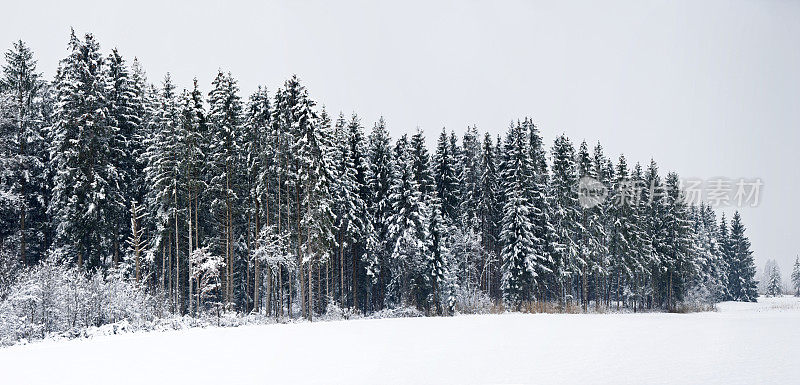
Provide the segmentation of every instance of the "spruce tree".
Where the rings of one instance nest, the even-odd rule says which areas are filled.
[[[455,154],[453,154],[454,148],[451,144],[446,130],[443,128],[437,142],[436,150],[433,161],[434,167],[434,177],[437,196],[440,200],[443,214],[449,223],[456,223],[458,214],[458,205],[459,199],[458,192],[459,188]]]
[[[766,296],[778,296],[782,295],[783,288],[782,283],[781,275],[777,264],[773,265],[768,273],[768,279],[766,287]]]
[[[556,139],[552,151],[553,163],[550,184],[551,218],[553,231],[555,283],[559,286],[558,294],[561,305],[566,304],[568,296],[572,296],[573,281],[587,263],[583,255],[578,252],[580,246],[577,241],[579,236],[578,224],[580,217],[580,209],[577,191],[577,169],[575,163],[575,150],[567,137],[563,135]]]
[[[478,231],[479,227],[478,210],[480,194],[481,164],[481,144],[476,125],[467,128],[462,140],[462,150],[459,162],[462,178],[462,194],[460,211],[463,217],[462,219],[463,225],[472,229]]]
[[[109,119],[106,82],[103,71],[104,60],[99,51],[99,45],[91,34],[86,34],[82,42],[72,31],[69,43],[69,56],[61,61],[56,80],[57,105],[50,149],[51,157],[51,167],[56,170],[53,183],[53,194],[48,210],[54,222],[55,236],[52,248],[57,259],[73,259],[78,266],[89,269],[99,268],[112,254],[117,209],[120,199],[118,195],[119,175],[113,163],[115,152],[113,139],[116,131]]]
[[[523,302],[533,299],[536,280],[544,262],[544,257],[536,247],[537,243],[530,212],[536,208],[530,200],[531,162],[527,144],[527,134],[520,125],[512,125],[506,137],[505,148],[504,180],[505,200],[501,236],[503,246],[501,256],[503,262],[502,271],[502,287],[504,298],[519,310]]]
[[[366,292],[372,282],[367,282],[364,266],[364,260],[371,242],[369,236],[372,232],[372,223],[368,216],[367,203],[371,197],[369,187],[369,164],[366,152],[366,144],[362,126],[358,117],[354,113],[347,127],[346,137],[348,162],[352,167],[354,201],[352,207],[354,211],[351,215],[361,218],[359,221],[352,223],[358,227],[353,228],[356,235],[350,248],[351,284],[352,299],[354,308],[366,311],[368,303]]]
[[[553,271],[554,263],[553,257],[556,245],[553,234],[554,230],[552,223],[552,211],[549,193],[549,186],[550,178],[546,161],[546,150],[539,130],[530,118],[526,118],[519,124],[522,131],[521,135],[527,136],[527,140],[524,144],[528,153],[531,176],[527,184],[527,192],[533,209],[529,211],[529,217],[533,227],[533,236],[535,253],[544,258],[535,264],[536,274],[542,277],[538,281],[539,289],[544,297],[547,283],[545,277],[550,276]]]
[[[500,244],[499,234],[502,220],[502,212],[498,195],[501,189],[496,160],[496,148],[493,143],[491,134],[485,133],[481,149],[480,168],[481,172],[478,189],[477,213],[484,258],[481,270],[482,281],[481,288],[485,290],[494,298],[499,298],[500,292],[499,281],[499,264],[500,258],[498,245]]]
[[[800,296],[800,257],[797,257],[793,267],[793,270],[791,276],[792,287],[795,292],[795,296]]]
[[[240,208],[237,188],[241,175],[242,169],[239,156],[242,150],[242,116],[243,108],[236,82],[231,75],[220,71],[212,83],[213,90],[209,93],[208,103],[210,107],[208,117],[210,143],[208,156],[210,161],[210,186],[213,196],[211,207],[215,214],[216,224],[216,241],[219,254],[224,256],[223,293],[226,306],[233,306],[236,301],[234,284],[236,280],[236,267],[240,262],[236,257],[237,224],[233,222],[239,218],[236,211]]]
[[[37,64],[29,47],[21,40],[16,42],[5,54],[5,60],[0,77],[0,100],[4,100],[0,108],[0,153],[3,159],[2,167],[6,176],[0,179],[0,187],[7,195],[7,208],[15,213],[8,212],[5,218],[16,217],[8,226],[16,228],[14,240],[10,242],[3,242],[3,247],[7,250],[14,248],[20,262],[30,265],[42,259],[48,246],[49,226],[46,210],[46,205],[50,194],[49,189],[47,163],[48,158],[45,108],[48,102],[47,85],[36,68]],[[18,198],[19,202],[11,204],[12,196]]]
[[[734,300],[740,301],[755,302],[758,296],[757,290],[756,271],[749,240],[744,234],[745,228],[738,211],[736,211],[731,221],[729,238],[730,254],[729,291]]]
[[[358,208],[367,205],[361,200],[356,183],[356,167],[352,164],[353,158],[350,154],[350,144],[348,140],[349,131],[344,117],[341,113],[334,127],[333,168],[335,177],[333,185],[334,209],[334,222],[336,242],[336,259],[338,268],[335,272],[339,289],[338,294],[341,308],[347,306],[348,290],[346,290],[346,278],[350,278],[351,274],[346,275],[344,271],[351,272],[350,251],[357,238],[363,235],[359,231],[364,228],[363,221],[367,220],[360,215],[364,210]],[[346,251],[348,258],[344,259]],[[354,115],[352,119],[358,119]]]
[[[453,312],[455,298],[454,291],[454,284],[450,278],[449,270],[452,254],[447,242],[448,234],[448,229],[442,216],[439,202],[432,191],[428,200],[428,217],[430,244],[430,249],[426,254],[422,274],[430,286],[426,288],[430,293],[430,298],[423,307],[429,309],[429,304],[433,303],[437,314],[449,313]]]
[[[122,201],[114,205],[113,220],[115,236],[113,253],[115,266],[122,258],[122,246],[118,240],[128,238],[130,234],[128,213],[131,209],[131,202],[141,198],[135,195],[140,189],[137,173],[141,170],[138,166],[137,156],[141,153],[140,143],[141,137],[141,125],[144,118],[144,112],[137,94],[137,89],[125,61],[115,48],[107,59],[106,73],[107,91],[107,98],[109,113],[109,123],[114,129],[111,145],[115,152],[112,156],[112,162],[118,173],[119,185],[113,187],[117,190],[117,195]]]
[[[388,266],[392,248],[392,244],[389,238],[389,219],[392,214],[392,204],[390,198],[394,164],[390,138],[383,117],[374,126],[369,136],[368,151],[367,156],[369,169],[368,178],[368,187],[371,196],[366,202],[369,207],[371,226],[373,234],[369,247],[369,257],[366,264],[367,273],[371,276],[374,283],[372,296],[377,306],[382,309],[386,302],[386,289],[390,281]]]
[[[664,206],[664,215],[662,219],[664,234],[664,240],[662,244],[662,270],[665,274],[664,279],[667,308],[671,310],[675,309],[676,303],[683,300],[683,295],[686,291],[688,273],[692,263],[692,252],[691,230],[688,209],[680,185],[677,173],[668,173],[665,183]]]
[[[414,162],[407,136],[405,135],[398,140],[394,150],[395,160],[392,186],[389,199],[392,204],[392,213],[389,219],[388,237],[392,243],[392,252],[389,265],[390,280],[388,290],[387,300],[396,305],[415,305],[423,309],[426,303],[430,282],[430,276],[424,272],[429,265],[427,260],[430,244],[428,218],[428,208],[421,194],[413,169]]]

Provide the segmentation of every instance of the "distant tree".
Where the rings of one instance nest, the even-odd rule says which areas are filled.
[[[777,264],[772,266],[769,272],[768,280],[766,290],[766,296],[778,296],[783,294],[783,288],[781,275]]]
[[[800,296],[800,258],[796,258],[796,260],[794,264],[793,271],[791,276],[792,286],[795,292],[795,296]]]

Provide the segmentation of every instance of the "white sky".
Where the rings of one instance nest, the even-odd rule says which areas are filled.
[[[152,81],[160,81],[169,70],[180,87],[188,87],[196,75],[206,93],[218,68],[234,73],[245,96],[261,83],[272,91],[296,72],[310,89],[311,95],[333,113],[357,111],[368,128],[383,114],[394,137],[422,126],[431,142],[443,126],[461,133],[467,125],[476,124],[481,131],[503,132],[512,119],[533,116],[550,146],[555,136],[564,132],[575,142],[601,140],[610,157],[624,152],[630,163],[655,158],[663,172],[675,170],[685,177],[763,177],[764,185],[760,207],[742,209],[760,272],[766,258],[778,259],[786,282],[798,249],[800,202],[795,197],[799,182],[800,106],[800,1],[626,1],[602,2],[508,1],[395,2],[391,5],[370,1],[341,3],[328,1],[258,2],[216,1],[175,2],[142,0],[138,2],[82,1],[10,1],[0,6],[4,16],[0,28],[0,44],[6,49],[14,40],[22,38],[34,49],[41,70],[51,79],[59,59],[65,56],[70,25],[79,33],[94,32],[106,52],[116,46],[129,60],[138,55]]]

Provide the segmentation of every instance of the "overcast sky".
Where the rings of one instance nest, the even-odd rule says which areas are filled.
[[[41,71],[52,79],[59,59],[66,55],[69,28],[95,34],[105,52],[116,46],[126,58],[139,57],[152,81],[159,82],[168,71],[180,87],[188,87],[196,75],[206,92],[218,68],[232,72],[245,95],[261,84],[273,90],[296,72],[316,99],[332,112],[358,113],[367,127],[383,114],[394,137],[420,126],[433,139],[443,127],[461,132],[474,123],[482,132],[503,133],[511,120],[529,116],[537,122],[549,146],[563,132],[576,142],[601,140],[610,157],[624,153],[630,162],[656,160],[663,172],[676,171],[683,177],[761,177],[764,183],[759,207],[742,209],[760,273],[767,258],[778,259],[786,282],[798,249],[800,171],[800,1],[632,1],[614,2],[506,1],[398,2],[383,5],[373,1],[353,2],[314,1],[270,2],[204,1],[185,2],[155,1],[68,1],[12,1],[1,4],[0,43],[8,48],[15,39],[23,39],[34,49]]]

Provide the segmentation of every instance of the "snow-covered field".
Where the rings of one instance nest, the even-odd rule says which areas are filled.
[[[365,320],[218,328],[99,337],[95,339],[37,343],[0,349],[0,384],[262,384],[266,383],[375,384],[398,383],[467,383],[752,384],[756,383],[787,384],[800,382],[800,298],[761,298],[759,304],[721,303],[717,312],[689,314],[599,314],[585,315],[513,314],[432,318]]]

